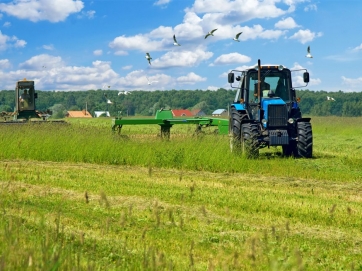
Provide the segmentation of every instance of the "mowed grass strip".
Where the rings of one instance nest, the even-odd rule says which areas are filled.
[[[0,237],[1,265],[8,269],[37,268],[83,269],[174,270],[282,270],[301,269],[314,270],[362,268],[361,251],[362,234],[360,230],[362,225],[361,183],[352,181],[343,184],[339,181],[321,180],[234,173],[217,173],[147,167],[9,160],[0,162],[1,197],[0,205],[3,215],[1,220],[2,232]]]

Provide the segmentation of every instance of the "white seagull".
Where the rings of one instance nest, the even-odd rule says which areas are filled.
[[[148,82],[148,85],[151,85],[153,83],[159,82],[155,80],[153,81],[149,81],[148,77],[146,77]]]
[[[152,58],[148,52],[147,52],[145,57],[148,61],[151,66],[151,60]]]
[[[174,43],[172,43],[176,46],[182,46],[177,42],[176,37],[174,34],[173,37]]]
[[[243,32],[240,32],[236,34],[235,38],[232,39],[235,41],[240,42],[239,37],[242,33]]]
[[[313,58],[313,57],[310,52],[310,47],[309,45],[307,49],[307,53],[306,57],[309,58]]]
[[[214,36],[213,33],[218,29],[214,29],[209,32],[208,33],[207,35],[206,33],[205,40],[208,36],[212,35],[210,36]]]
[[[327,96],[327,100],[331,100],[334,101],[336,100],[332,97]]]
[[[127,95],[131,93],[130,91],[120,91],[118,94],[118,96],[123,95]]]

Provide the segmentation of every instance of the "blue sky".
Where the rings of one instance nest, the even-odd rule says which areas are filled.
[[[106,89],[131,90],[209,89],[228,88],[227,74],[230,70],[254,66],[259,58],[262,64],[282,64],[292,69],[306,68],[310,73],[311,81],[307,88],[311,90],[340,91],[349,92],[362,90],[362,70],[360,64],[362,60],[362,21],[361,17],[362,1],[357,0],[195,0],[0,0],[0,89],[14,89],[15,82],[23,78],[35,80],[37,90],[75,90]],[[305,58],[308,45],[314,58]],[[204,39],[207,32],[216,28],[214,35]],[[181,46],[172,45],[174,33]],[[145,56],[147,51],[152,58],[150,66]],[[238,42],[233,40],[237,32],[242,32]],[[298,74],[295,78],[295,86],[299,84],[301,78]]]

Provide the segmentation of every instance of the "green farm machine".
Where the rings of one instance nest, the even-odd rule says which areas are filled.
[[[217,127],[214,133],[228,135],[228,129],[229,123],[228,119],[216,118],[196,117],[192,118],[178,117],[174,117],[171,110],[161,109],[156,112],[155,118],[116,118],[112,120],[112,130],[120,133],[123,125],[134,125],[155,124],[160,126],[160,134],[162,138],[170,138],[170,131],[173,125],[188,124],[192,124],[196,125],[196,133],[200,132],[204,127],[210,127],[214,126]]]
[[[282,146],[283,156],[289,156],[311,158],[313,146],[312,127],[310,121],[312,119],[302,117],[297,98],[295,89],[292,85],[292,72],[303,72],[303,82],[307,85],[309,81],[309,74],[306,69],[296,70],[293,71],[281,65],[261,65],[258,59],[258,66],[241,71],[233,70],[228,74],[228,81],[233,88],[237,88],[236,96],[233,102],[230,106],[229,115],[229,125],[230,145],[232,152],[245,154],[249,158],[254,158],[259,156],[259,149],[272,146]],[[232,84],[236,81],[240,82],[238,86]]]
[[[3,117],[4,121],[0,123],[11,124],[15,124],[26,123],[30,121],[39,123],[42,122],[50,122],[46,119],[53,113],[49,110],[42,112],[36,109],[36,105],[37,93],[35,92],[35,88],[34,81],[28,80],[24,78],[24,79],[16,82],[15,91],[15,105],[14,112],[1,112],[1,116]],[[59,120],[53,120],[52,122],[63,122],[65,121]]]

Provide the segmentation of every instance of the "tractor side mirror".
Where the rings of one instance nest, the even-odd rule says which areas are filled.
[[[228,83],[232,84],[233,82],[234,84],[234,73],[230,72],[229,74],[228,72]]]
[[[34,98],[37,99],[38,97],[37,93],[34,93]]]
[[[309,83],[309,73],[308,72],[304,72],[303,75],[303,79],[305,83]]]

